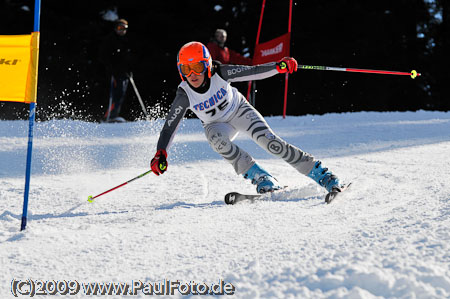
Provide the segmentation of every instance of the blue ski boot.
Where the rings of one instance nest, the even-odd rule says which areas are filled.
[[[330,171],[329,172],[328,168],[323,168],[321,164],[321,161],[317,161],[313,167],[311,171],[307,176],[311,178],[315,181],[321,186],[325,188],[328,192],[330,192],[334,189],[340,190],[340,182],[338,178]]]
[[[257,192],[261,194],[263,193],[270,192],[277,190],[282,189],[278,184],[277,180],[273,177],[266,171],[260,167],[256,162],[244,175],[244,178],[251,180],[252,184],[257,185]]]

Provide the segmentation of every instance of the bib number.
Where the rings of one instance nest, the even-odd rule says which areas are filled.
[[[227,100],[224,101],[216,107],[221,111],[223,111],[228,105],[229,104]],[[212,117],[216,115],[216,108],[214,108],[210,110],[205,112],[206,114],[210,114],[210,117]]]

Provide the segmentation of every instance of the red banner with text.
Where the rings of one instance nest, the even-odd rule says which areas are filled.
[[[274,61],[277,61],[285,57],[290,55],[290,32],[269,41],[256,45],[253,60],[253,65],[261,64]]]

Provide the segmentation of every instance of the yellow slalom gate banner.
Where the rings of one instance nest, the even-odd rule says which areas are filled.
[[[34,32],[28,35],[0,35],[0,101],[5,101],[29,103],[36,102],[37,94],[38,63],[39,51],[39,32]]]

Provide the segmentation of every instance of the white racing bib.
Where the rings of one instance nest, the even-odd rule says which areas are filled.
[[[226,81],[221,78],[218,74],[214,74],[211,78],[210,88],[203,94],[195,92],[188,84],[185,80],[178,86],[184,89],[188,97],[190,104],[189,108],[205,123],[209,123],[219,121],[224,121],[233,114],[234,110],[238,108],[238,91],[234,88]]]

